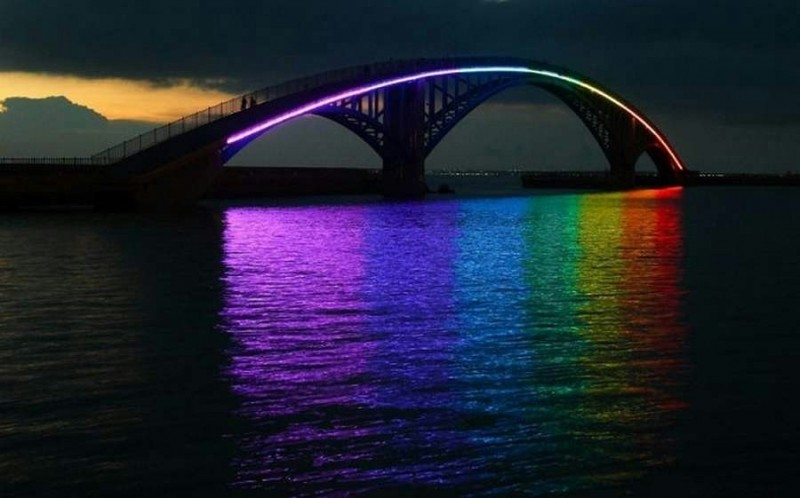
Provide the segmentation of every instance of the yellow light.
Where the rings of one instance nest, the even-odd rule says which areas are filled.
[[[133,120],[157,123],[168,122],[234,97],[232,94],[200,87],[188,80],[179,80],[163,86],[146,81],[114,78],[95,79],[35,73],[15,72],[0,72],[0,101],[13,97],[42,98],[53,96],[64,96],[74,103],[86,106],[112,120]]]

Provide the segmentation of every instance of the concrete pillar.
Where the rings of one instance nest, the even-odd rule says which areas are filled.
[[[642,144],[637,122],[632,117],[626,116],[624,125],[612,130],[612,149],[608,155],[610,166],[609,183],[608,187],[613,190],[622,189],[630,189],[635,187],[635,164],[644,148]]]
[[[385,148],[383,156],[383,192],[385,197],[394,198],[420,198],[425,195],[424,168],[425,155],[424,140],[424,82],[420,81],[387,88],[385,95],[384,110]]]
[[[635,166],[632,164],[624,162],[617,162],[611,164],[608,184],[608,188],[612,190],[621,190],[630,189],[635,187]]]

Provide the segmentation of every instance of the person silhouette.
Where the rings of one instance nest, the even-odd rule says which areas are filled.
[[[239,109],[243,111],[247,108],[247,102],[246,97],[243,96],[241,102],[241,109]]]

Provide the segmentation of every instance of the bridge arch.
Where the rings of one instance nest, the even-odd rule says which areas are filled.
[[[528,60],[497,58],[460,58],[396,61],[346,68],[296,80],[248,94],[168,125],[168,136],[146,147],[137,148],[134,140],[123,144],[123,156],[115,167],[122,171],[145,173],[159,167],[159,161],[173,162],[202,150],[204,158],[215,155],[211,163],[223,164],[258,136],[299,116],[313,114],[328,118],[350,129],[383,158],[385,193],[406,196],[423,193],[424,159],[462,119],[492,96],[516,86],[531,85],[544,89],[566,104],[588,128],[608,159],[611,175],[622,187],[633,182],[635,164],[641,154],[649,153],[664,183],[678,183],[687,169],[665,136],[645,115],[619,96],[587,78],[560,67]],[[119,152],[117,147],[100,154]],[[173,127],[180,130],[173,135]],[[128,153],[126,145],[134,152]]]
[[[585,169],[594,172],[607,172],[608,160],[592,134],[581,119],[558,98],[533,85],[524,85],[501,92],[482,103],[461,119],[430,152],[426,159],[426,169],[437,168],[458,169],[469,168],[504,168],[561,171]],[[640,163],[637,162],[636,171],[640,173]]]
[[[324,117],[310,114],[291,121],[259,136],[245,145],[234,155],[225,155],[226,166],[230,164],[273,167],[293,166],[324,167],[340,167],[378,169],[382,166],[380,153],[351,129]]]

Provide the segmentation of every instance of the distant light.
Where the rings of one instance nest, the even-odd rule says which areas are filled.
[[[547,77],[570,83],[590,91],[612,103],[626,112],[649,131],[665,149],[679,170],[685,170],[684,166],[665,139],[647,120],[621,101],[602,90],[590,84],[568,76],[563,75],[553,71],[541,70],[518,66],[487,66],[479,67],[455,68],[423,72],[387,80],[355,88],[317,100],[275,117],[233,135],[228,138],[226,143],[229,145],[263,132],[268,129],[338,101],[392,86],[434,77],[458,74],[487,73],[515,73],[529,74]]]

